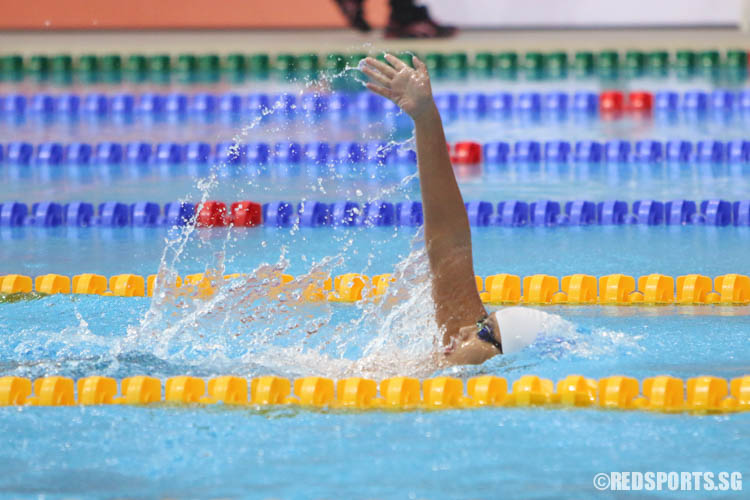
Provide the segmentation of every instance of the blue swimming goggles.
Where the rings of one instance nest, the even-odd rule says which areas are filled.
[[[492,328],[489,323],[490,316],[485,316],[484,318],[477,322],[477,329],[478,327],[477,337],[482,340],[494,346],[502,355],[503,351],[502,348],[502,344],[494,337]]]

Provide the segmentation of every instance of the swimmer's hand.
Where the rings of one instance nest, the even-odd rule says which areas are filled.
[[[368,89],[391,100],[412,118],[416,120],[435,107],[432,95],[430,80],[427,68],[424,63],[415,56],[412,57],[414,70],[402,61],[391,54],[385,53],[386,64],[371,57],[367,57],[360,66],[363,73],[367,75],[372,81],[365,84]]]

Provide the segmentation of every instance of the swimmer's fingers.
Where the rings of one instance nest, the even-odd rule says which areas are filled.
[[[382,96],[388,99],[392,99],[396,96],[393,91],[387,88],[376,85],[370,82],[366,83],[366,87],[373,92]]]
[[[415,68],[416,69],[425,76],[428,75],[428,71],[426,65],[416,56],[412,56],[412,62]]]
[[[385,53],[385,59],[398,71],[408,67],[405,63],[393,55],[389,53]]]
[[[392,78],[394,77],[396,73],[395,69],[391,66],[383,62],[371,57],[367,57],[364,62],[369,66],[376,69],[380,72],[387,77]]]
[[[384,87],[389,88],[391,83],[391,79],[385,76],[378,71],[376,71],[368,66],[364,66],[361,71],[370,78]]]

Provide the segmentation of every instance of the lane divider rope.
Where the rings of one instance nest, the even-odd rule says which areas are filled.
[[[681,275],[676,278],[656,273],[637,277],[621,274],[612,274],[599,277],[583,274],[565,275],[561,280],[552,275],[538,274],[522,277],[504,273],[485,277],[475,276],[477,289],[483,302],[496,305],[513,304],[544,305],[716,305],[737,306],[750,304],[750,276],[739,274],[726,274],[713,278],[698,274]],[[87,273],[70,277],[57,274],[49,274],[33,277],[18,274],[0,275],[0,293],[81,294],[130,297],[153,296],[154,290],[163,287],[175,293],[204,298],[212,296],[222,285],[244,279],[245,275],[239,273],[223,275],[211,271],[167,279],[154,274],[146,277],[135,274],[120,274],[108,278],[102,275]],[[289,274],[272,275],[269,280],[268,295],[272,298],[284,293],[286,301],[295,300],[302,302],[356,302],[362,300],[376,300],[383,296],[395,279],[390,273],[370,276],[357,273],[348,273],[332,277],[304,277],[302,283]]]
[[[524,375],[512,383],[510,392],[505,378],[488,375],[468,379],[465,389],[463,379],[443,376],[423,380],[407,377],[394,377],[380,381],[356,377],[337,380],[313,376],[293,380],[275,376],[262,376],[250,380],[235,376],[221,376],[208,380],[190,376],[178,376],[167,379],[163,387],[160,379],[147,376],[134,376],[123,379],[119,385],[115,378],[92,376],[76,380],[61,376],[43,377],[32,381],[23,377],[8,376],[0,378],[0,406],[53,406],[126,404],[131,405],[145,405],[162,402],[175,404],[288,405],[350,409],[389,409],[398,410],[475,408],[480,407],[595,407],[608,409],[657,411],[661,412],[724,413],[750,410],[750,374],[729,381],[715,376],[700,376],[686,380],[666,375],[645,378],[641,383],[633,377],[616,375],[596,380],[579,375],[570,375],[556,382],[533,375]]]
[[[126,124],[139,119],[150,121],[167,117],[179,123],[195,120],[204,122],[219,115],[236,119],[242,116],[264,117],[278,109],[286,120],[305,116],[318,118],[325,117],[339,118],[351,114],[377,115],[398,109],[392,103],[368,93],[330,93],[318,92],[269,94],[263,93],[242,94],[235,92],[218,94],[173,92],[168,94],[146,93],[138,95],[131,93],[90,93],[83,95],[68,93],[55,94],[39,93],[28,95],[13,93],[0,96],[0,113],[16,119],[16,123],[23,126],[25,118],[38,117],[48,121],[57,119],[74,120],[84,116],[102,121],[127,118]],[[544,114],[565,119],[568,114],[587,115],[594,118],[600,113],[604,119],[618,118],[627,113],[638,115],[655,112],[676,115],[679,111],[708,118],[721,113],[746,112],[750,110],[749,91],[720,88],[709,92],[698,90],[679,92],[672,90],[622,92],[618,90],[565,92],[558,89],[545,92],[526,91],[515,94],[508,92],[469,92],[465,93],[441,92],[435,94],[435,101],[440,112],[448,118],[459,116],[468,119],[488,117],[508,118],[515,114],[530,116]]]
[[[348,68],[355,68],[368,52],[257,53],[214,53],[146,54],[142,53],[78,54],[37,54],[25,57],[17,52],[0,54],[0,80],[21,81],[27,76],[37,80],[70,83],[74,76],[83,83],[109,82],[118,83],[125,77],[130,82],[169,81],[173,78],[182,83],[216,82],[223,76],[236,83],[246,77],[266,78],[272,74],[285,79],[313,77],[322,71],[340,74]],[[516,78],[519,71],[535,79],[540,77],[565,78],[569,69],[577,76],[601,76],[610,78],[622,72],[624,76],[635,77],[646,75],[665,76],[673,69],[680,76],[689,76],[697,72],[710,76],[723,69],[737,79],[745,80],[749,53],[743,48],[730,48],[726,50],[668,50],[658,48],[650,51],[630,50],[623,52],[611,49],[598,51],[583,50],[525,51],[433,51],[420,54],[434,77],[463,75],[470,71],[481,76],[496,76],[503,79]],[[411,66],[411,52],[397,52],[396,56]],[[382,57],[382,52],[375,51],[372,56]]]
[[[80,142],[64,143],[51,141],[34,144],[22,141],[14,141],[0,146],[0,160],[17,167],[44,166],[134,165],[138,166],[153,165],[166,166],[219,164],[223,166],[276,166],[279,174],[293,175],[293,171],[287,172],[290,166],[302,164],[318,166],[349,166],[362,165],[377,166],[414,163],[416,159],[413,149],[375,140],[367,142],[346,141],[333,143],[315,141],[304,143],[284,141],[274,143],[260,142],[221,142],[214,145],[202,141],[153,143],[140,141],[124,143],[107,141],[94,144]],[[482,143],[474,141],[458,141],[449,145],[453,164],[472,165],[483,163],[490,165],[513,163],[536,164],[545,161],[550,164],[582,163],[587,164],[689,164],[742,166],[750,162],[750,141],[743,139],[729,140],[707,139],[694,142],[683,140],[664,141],[645,139],[636,141],[616,140],[601,141],[591,140],[566,141],[562,140],[541,141],[533,139],[513,142],[497,141]],[[183,172],[201,176],[206,173],[194,169]],[[747,99],[750,112],[750,90]]]
[[[174,202],[166,203],[163,208],[156,202],[142,201],[129,204],[115,201],[100,202],[96,216],[93,204],[79,201],[63,204],[47,200],[33,204],[30,211],[25,203],[10,200],[0,204],[0,227],[56,227],[61,226],[84,227],[143,227],[196,225],[200,227],[252,227],[262,225],[272,227],[289,227],[297,224],[301,227],[418,226],[423,224],[423,203],[416,201],[389,202],[382,200],[372,200],[362,204],[349,200],[330,202],[307,200],[297,203],[281,200],[262,204],[248,200],[226,203],[214,199],[200,203]],[[466,201],[465,208],[471,226],[502,226],[507,227],[617,225],[632,224],[650,226],[667,225],[750,226],[750,200],[730,201],[719,199],[710,199],[699,202],[677,199],[664,202],[651,199],[636,200],[630,207],[626,201],[614,200],[601,201],[575,200],[561,203],[543,199],[529,203],[518,200],[507,200],[496,203],[480,200]]]

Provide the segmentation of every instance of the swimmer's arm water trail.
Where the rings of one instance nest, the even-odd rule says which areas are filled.
[[[367,88],[393,101],[414,120],[419,172],[424,215],[424,235],[432,276],[437,322],[444,330],[444,344],[449,344],[462,327],[474,324],[487,315],[478,293],[474,277],[470,227],[463,200],[451,165],[441,118],[432,96],[429,76],[426,66],[417,57],[413,58],[414,70],[391,54],[386,54],[386,59],[390,65],[371,58],[366,59],[361,70],[374,81],[367,83]]]

